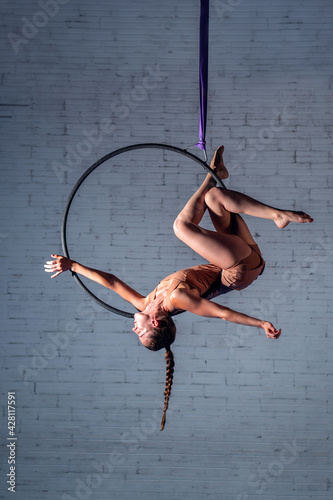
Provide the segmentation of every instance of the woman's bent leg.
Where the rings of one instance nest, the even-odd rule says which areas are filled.
[[[202,228],[196,224],[186,219],[182,213],[176,219],[174,223],[174,232],[178,238],[209,262],[223,269],[229,268],[250,255],[251,249],[239,236],[226,233],[220,233]]]
[[[200,187],[187,203],[174,222],[174,231],[177,237],[205,259],[223,269],[227,269],[248,256],[251,251],[247,244],[239,237],[230,233],[227,228],[230,224],[230,214],[224,207],[220,207],[223,212],[223,223],[225,227],[224,231],[218,232],[207,230],[198,226],[201,221],[207,207],[205,200],[216,183],[209,173]],[[211,167],[216,169],[217,175],[221,174],[225,175],[226,170],[223,161],[223,147],[219,147],[212,161]]]
[[[180,214],[183,218],[196,224],[200,223],[207,207],[205,203],[205,197],[209,190],[216,186],[216,180],[208,173],[202,184],[186,204]],[[223,155],[224,147],[220,146],[216,151],[210,165],[212,170],[221,178],[227,178],[229,174],[224,164]]]
[[[178,217],[182,216],[181,217],[198,225],[202,219],[206,209],[205,198],[206,195],[212,187],[216,186],[216,183],[209,173],[202,184],[199,188],[193,195],[186,204],[180,213]]]
[[[285,227],[290,221],[301,222],[312,222],[312,218],[303,212],[281,210],[264,204],[246,195],[226,189],[216,188],[214,179],[208,174],[204,182],[187,203],[174,222],[174,231],[177,237],[205,259],[223,269],[227,269],[250,255],[252,249],[247,245],[255,243],[245,223],[238,214],[239,229],[238,235],[231,234],[231,225],[230,212],[237,214],[242,213],[262,218],[272,219],[279,228]],[[216,232],[207,230],[198,226],[208,206]],[[224,169],[222,154],[223,148],[218,155],[213,158],[218,162],[217,168]]]
[[[244,194],[227,189],[214,188],[210,192],[210,196],[215,198],[215,200],[227,211],[235,213],[242,213],[256,217],[270,219],[274,221],[276,225],[280,228],[286,227],[291,222],[305,223],[306,222],[312,222],[313,220],[310,216],[303,212],[299,212],[286,210],[281,210],[262,203]]]

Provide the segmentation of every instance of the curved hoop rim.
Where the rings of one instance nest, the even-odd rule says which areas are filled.
[[[211,169],[205,162],[193,154],[184,149],[174,146],[158,143],[140,143],[120,148],[106,155],[97,161],[83,173],[74,186],[69,196],[65,209],[62,222],[61,233],[62,246],[64,254],[67,258],[70,258],[67,243],[67,225],[70,208],[74,198],[81,185],[84,181],[95,169],[108,160],[114,157],[130,151],[141,149],[158,149],[170,151],[183,155],[201,165],[206,171],[210,173],[220,187],[225,188],[225,186],[221,180]],[[102,307],[113,313],[129,318],[133,318],[135,314],[114,307],[98,298],[96,295],[89,290],[76,273],[72,273],[75,280],[82,289],[96,302]],[[171,315],[179,314],[184,311],[180,311]]]

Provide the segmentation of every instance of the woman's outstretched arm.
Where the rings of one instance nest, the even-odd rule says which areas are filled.
[[[70,270],[100,284],[101,285],[111,289],[127,301],[131,303],[135,308],[141,311],[143,308],[145,297],[144,297],[114,275],[106,272],[84,266],[77,262],[60,255],[51,254],[54,260],[48,261],[45,265],[45,271],[54,273],[50,278],[54,278],[66,271]]]
[[[181,289],[177,289],[172,292],[170,299],[172,304],[178,309],[186,310],[195,314],[206,317],[214,317],[238,324],[263,328],[268,338],[278,339],[281,333],[281,330],[277,330],[270,322],[264,321],[233,310],[221,305],[203,298],[193,293],[189,290]]]

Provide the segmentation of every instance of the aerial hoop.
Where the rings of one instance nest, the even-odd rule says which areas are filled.
[[[74,198],[81,185],[84,181],[95,169],[108,160],[127,152],[140,149],[158,149],[170,151],[180,154],[196,162],[208,172],[210,173],[220,187],[225,188],[225,186],[221,180],[204,161],[186,150],[174,146],[157,143],[143,143],[141,144],[136,144],[118,149],[106,155],[97,161],[89,168],[84,173],[79,179],[75,185],[70,195],[66,205],[62,223],[61,232],[62,245],[64,254],[67,258],[70,258],[67,243],[67,224],[70,208]],[[96,302],[102,307],[113,313],[129,318],[133,318],[134,314],[114,307],[98,298],[96,295],[89,290],[76,273],[72,273],[75,280],[82,289]]]

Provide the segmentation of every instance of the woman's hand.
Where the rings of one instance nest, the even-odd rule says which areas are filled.
[[[281,330],[282,329],[278,330],[272,325],[272,323],[265,321],[262,322],[262,327],[265,331],[267,337],[273,339],[278,339],[281,334]]]
[[[56,260],[51,261],[47,261],[45,265],[44,264],[45,272],[54,273],[51,277],[52,278],[56,277],[60,274],[71,269],[71,265],[75,262],[65,257],[60,255],[56,255],[52,254],[51,257],[52,257]]]

